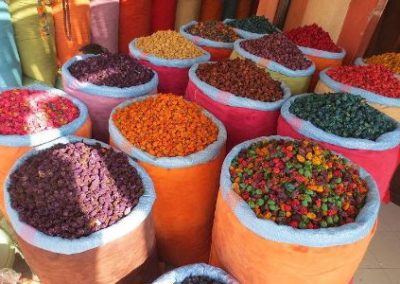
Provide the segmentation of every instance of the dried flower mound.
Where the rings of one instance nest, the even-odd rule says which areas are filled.
[[[303,70],[309,68],[312,64],[312,62],[308,60],[296,45],[292,42],[284,35],[280,33],[276,33],[271,35],[267,35],[261,38],[252,40],[247,40],[240,43],[240,46],[251,54],[274,61],[290,69],[295,70]]]
[[[88,82],[95,85],[112,87],[125,88],[131,87],[144,84],[150,81],[154,77],[154,73],[148,68],[142,65],[135,59],[127,55],[107,53],[77,61],[70,66],[69,70],[73,77],[82,82]]]
[[[317,127],[323,130],[342,137],[358,138],[362,139],[375,140],[382,135],[396,129],[396,123],[389,117],[369,105],[362,97],[345,93],[333,93],[323,95],[315,94],[298,98],[294,100],[289,110],[299,118],[309,121]]]
[[[400,98],[400,81],[395,77],[393,73],[381,65],[365,65],[363,66],[342,66],[334,68],[329,69],[326,74],[334,80],[344,84],[370,91],[383,96],[394,98]]]
[[[244,19],[236,19],[227,23],[226,24],[231,27],[236,28],[250,32],[260,34],[270,34],[279,32],[279,30],[272,24],[269,21],[266,17],[262,16],[251,16],[251,17]]]
[[[58,128],[71,122],[80,116],[79,108],[72,103],[68,98],[52,95],[45,91],[22,89],[14,89],[0,93],[0,135],[25,135],[34,134],[43,131]]]
[[[284,33],[288,38],[296,44],[300,46],[312,48],[330,52],[338,53],[342,51],[333,41],[330,36],[328,32],[324,31],[321,27],[314,23],[314,24],[296,28]]]
[[[190,277],[186,277],[183,281],[177,283],[180,284],[225,284],[225,283],[218,280],[213,279],[207,276],[188,276]]]
[[[199,79],[215,87],[220,90],[228,92],[238,96],[265,102],[273,102],[282,99],[283,95],[283,92],[279,81],[273,80],[269,74],[260,68],[250,60],[233,59],[235,60],[226,60],[210,63],[200,64],[196,72]]]
[[[145,53],[166,59],[189,59],[198,57],[204,55],[204,52],[193,43],[180,34],[174,31],[169,30],[167,31],[159,31],[149,36],[145,37],[138,38],[136,43],[136,47]]]
[[[129,163],[128,158],[125,154],[103,147],[99,144],[93,146],[78,142],[77,143],[59,144],[40,152],[36,155],[29,158],[11,175],[11,184],[9,188],[12,206],[19,214],[20,220],[32,226],[45,234],[70,239],[74,239],[91,234],[99,230],[109,227],[131,212],[134,207],[138,204],[140,196],[145,192],[141,179],[136,170]]]
[[[223,23],[218,21],[206,21],[204,22],[200,22],[187,28],[186,32],[190,33],[190,34],[214,41],[231,43],[235,41],[240,38],[232,28],[227,26]]]
[[[211,119],[204,114],[199,106],[193,103],[186,101],[182,97],[171,94],[160,94],[141,101],[136,102],[124,108],[119,109],[114,113],[113,120],[116,126],[130,143],[142,150],[156,157],[166,157],[185,156],[202,150],[217,140],[218,133],[218,129]]]
[[[400,74],[400,53],[390,52],[392,53],[386,53],[379,55],[375,55],[365,59],[364,61],[368,64],[381,64],[394,73],[399,74]]]
[[[338,156],[314,143],[307,140],[300,141],[296,140],[292,141],[280,139],[268,140],[255,143],[240,152],[231,163],[230,170],[232,189],[246,201],[258,218],[270,220],[280,225],[287,225],[300,229],[314,229],[330,227],[335,227],[354,222],[356,218],[366,201],[368,190],[367,184],[360,176],[355,166]]]

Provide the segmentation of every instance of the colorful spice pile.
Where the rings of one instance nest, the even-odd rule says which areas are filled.
[[[251,16],[251,17],[244,19],[236,19],[227,23],[226,24],[231,27],[236,28],[250,32],[260,34],[270,34],[275,33],[280,31],[274,26],[274,25],[270,23],[268,19],[263,16]]]
[[[113,119],[116,126],[130,143],[142,150],[156,157],[166,157],[185,156],[202,150],[217,140],[218,133],[218,129],[211,119],[204,114],[199,106],[193,103],[186,101],[182,97],[171,94],[160,94],[132,104],[115,112]]]
[[[125,88],[145,84],[153,78],[154,74],[149,68],[143,66],[135,59],[127,55],[107,53],[77,61],[68,68],[73,77],[82,82],[88,82],[96,85],[123,88]]]
[[[355,167],[342,158],[308,140],[300,141],[274,140],[266,140],[252,144],[249,148],[243,149],[231,163],[230,170],[232,189],[244,199],[259,218],[271,220],[281,225],[289,225],[295,228],[306,229],[313,229],[340,226],[344,224],[354,222],[360,210],[364,206],[368,192],[367,184],[359,175]]]
[[[364,59],[365,63],[370,64],[381,64],[394,73],[399,74],[400,74],[400,53],[390,52],[392,53],[386,53],[379,55],[375,55],[368,58]]]
[[[333,41],[330,36],[328,32],[324,31],[321,27],[314,23],[314,24],[296,28],[284,33],[288,38],[296,44],[300,46],[312,48],[330,52],[338,53],[342,51]]]
[[[223,284],[225,283],[218,280],[213,279],[207,276],[189,276],[182,281],[176,284]]]
[[[40,152],[36,155],[29,158],[11,175],[11,184],[9,188],[12,206],[19,214],[20,220],[51,236],[58,236],[64,238],[73,239],[88,235],[101,229],[109,227],[131,212],[134,207],[138,204],[140,196],[145,192],[138,172],[130,165],[126,155],[103,147],[99,144],[92,146],[79,142],[64,145],[60,144]]]
[[[248,40],[241,42],[240,46],[247,51],[254,55],[274,61],[290,69],[295,70],[303,70],[309,68],[313,63],[307,59],[297,46],[281,33],[276,33],[274,34],[265,36],[259,39]]]
[[[6,91],[0,93],[0,135],[21,135],[34,134],[46,130],[58,128],[71,122],[77,118],[80,114],[78,107],[74,105],[72,101],[63,97],[51,95],[47,92],[43,91],[24,89],[15,89]]]
[[[273,102],[282,99],[283,93],[279,82],[272,79],[269,74],[260,68],[250,60],[233,59],[235,60],[227,60],[210,63],[200,64],[196,72],[199,79],[215,87],[220,90],[226,91],[241,97],[249,98],[255,100],[266,102]]]
[[[390,118],[369,105],[362,97],[345,93],[333,93],[322,95],[314,94],[295,99],[289,110],[299,118],[310,121],[314,125],[323,130],[342,137],[360,138],[362,139],[375,140],[380,136],[385,133],[392,131],[396,129],[396,123]]]
[[[136,47],[144,53],[153,55],[161,58],[170,59],[186,59],[195,58],[203,55],[205,53],[193,43],[180,34],[174,31],[168,30],[170,31],[159,31],[149,36],[145,37],[138,38],[136,43]]]
[[[200,22],[196,24],[189,27],[189,28],[185,31],[195,36],[199,36],[199,37],[215,41],[231,43],[240,38],[233,29],[227,26],[221,22],[215,21],[207,21],[203,22]]]
[[[344,84],[370,91],[383,96],[394,98],[400,98],[400,81],[395,77],[393,73],[381,65],[366,65],[364,66],[342,66],[334,68],[329,69],[326,74],[334,80]]]

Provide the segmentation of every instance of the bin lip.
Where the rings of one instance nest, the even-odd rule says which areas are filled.
[[[96,85],[92,83],[88,82],[82,82],[77,79],[73,76],[69,70],[69,67],[73,64],[78,61],[84,60],[91,57],[99,56],[100,55],[86,54],[81,55],[77,55],[71,58],[66,62],[62,65],[61,69],[62,79],[64,85],[67,89],[78,90],[94,96],[109,98],[129,98],[142,94],[148,93],[157,88],[158,82],[159,80],[157,72],[148,67],[141,64],[143,66],[148,69],[152,71],[153,77],[146,83],[134,86],[122,88],[102,85]]]
[[[378,137],[375,141],[366,139],[346,137],[342,137],[326,131],[317,127],[310,121],[301,119],[294,114],[290,112],[290,107],[295,100],[302,97],[313,95],[313,93],[307,93],[292,97],[285,101],[281,109],[281,117],[292,127],[296,125],[295,131],[311,139],[331,144],[349,149],[373,151],[383,151],[397,147],[400,143],[400,123],[389,117],[387,117],[397,124],[397,128],[393,130],[385,133]]]
[[[19,237],[20,237],[26,242],[35,247],[51,252],[66,255],[78,254],[102,246],[118,239],[130,233],[138,228],[150,215],[156,196],[154,189],[153,182],[145,170],[130,158],[128,157],[130,165],[135,168],[142,180],[144,188],[144,194],[139,198],[139,202],[128,215],[120,219],[117,223],[86,236],[75,239],[69,239],[58,237],[50,236],[41,232],[35,228],[19,220],[18,212],[11,206],[11,199],[8,189],[11,183],[10,178],[13,173],[30,157],[36,155],[41,151],[49,148],[59,143],[64,144],[76,142],[82,142],[90,145],[99,144],[104,147],[108,148],[112,147],[100,141],[76,136],[66,136],[40,146],[36,147],[25,154],[15,163],[6,178],[4,184],[4,197],[6,208],[12,227]],[[115,150],[120,152],[117,148]]]
[[[58,128],[45,130],[34,134],[16,135],[0,135],[0,145],[8,147],[32,147],[37,146],[67,135],[71,135],[77,131],[82,127],[89,116],[87,106],[83,102],[61,90],[53,88],[43,84],[34,84],[24,87],[11,87],[4,88],[0,87],[0,93],[5,91],[17,89],[45,91],[50,97],[63,97],[71,101],[79,110],[79,116],[72,121]]]
[[[257,218],[255,214],[244,200],[236,193],[231,188],[232,184],[230,180],[229,168],[232,160],[236,157],[240,150],[248,147],[252,144],[261,141],[274,139],[297,140],[289,137],[281,136],[275,136],[261,137],[244,142],[234,147],[229,153],[225,159],[222,168],[220,180],[220,191],[221,197],[231,209],[240,223],[245,227],[262,238],[276,242],[285,243],[293,245],[300,245],[310,247],[327,247],[351,244],[356,242],[368,236],[374,228],[379,210],[380,204],[379,192],[376,183],[370,174],[360,167],[359,168],[360,176],[367,182],[369,190],[366,202],[364,206],[359,213],[355,222],[343,225],[339,227],[323,228],[310,230],[304,229],[295,229],[286,225],[279,225],[272,221]],[[343,156],[332,151],[331,152],[343,157]]]
[[[280,81],[281,89],[283,93],[283,97],[279,100],[272,102],[264,102],[255,100],[248,98],[238,96],[229,92],[225,92],[199,79],[196,72],[200,64],[195,64],[190,68],[189,73],[189,78],[192,83],[198,88],[208,97],[214,101],[227,105],[234,107],[239,107],[259,110],[262,111],[271,111],[278,110],[283,104],[291,95],[291,91],[284,82]],[[226,99],[220,100],[221,95],[228,98],[226,102]],[[204,64],[211,64],[216,62],[205,62]]]
[[[330,69],[334,69],[334,67],[330,67],[323,70],[319,73],[319,79],[330,88],[337,91],[340,91],[349,93],[362,96],[368,101],[372,103],[380,104],[389,106],[400,107],[400,98],[392,98],[381,95],[370,91],[342,83],[335,80],[330,77],[327,73]]]
[[[118,109],[124,108],[134,103],[157,96],[158,94],[153,95],[149,95],[126,101],[120,104],[113,109],[109,118],[109,129],[110,137],[118,148],[120,149],[131,157],[158,167],[167,168],[180,168],[191,167],[200,164],[207,163],[219,155],[225,146],[227,138],[227,133],[224,125],[216,117],[203,108],[203,113],[211,119],[218,128],[218,133],[217,140],[212,143],[202,150],[186,156],[168,157],[156,157],[134,146],[127,140],[114,123],[113,116]]]

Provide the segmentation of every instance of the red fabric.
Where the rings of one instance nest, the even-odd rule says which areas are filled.
[[[186,99],[197,103],[217,117],[225,126],[228,134],[227,145],[227,149],[228,151],[241,142],[262,136],[275,135],[277,130],[276,127],[279,114],[279,110],[273,111],[263,111],[247,108],[229,106],[213,100],[203,93],[196,85],[189,81],[186,91],[185,99]]]
[[[176,12],[177,0],[153,0],[152,7],[152,33],[157,31],[162,30],[174,29],[175,17]]]
[[[382,151],[359,150],[343,148],[332,144],[316,141],[321,145],[327,148],[343,155],[366,170],[366,171],[370,173],[377,183],[381,198],[382,201],[386,203],[390,201],[390,193],[389,188],[391,179],[399,162],[399,156],[400,146],[388,150]],[[277,128],[278,135],[287,136],[297,139],[305,139],[306,137],[299,133],[289,125],[283,117],[279,115],[278,124],[278,130]]]
[[[122,53],[129,54],[129,43],[135,38],[149,35],[151,32],[151,7],[152,1],[146,0],[120,0],[119,19],[119,51]]]
[[[184,96],[187,84],[189,80],[188,74],[189,68],[179,68],[162,66],[158,66],[153,64],[148,61],[144,60],[139,60],[140,63],[148,67],[157,72],[159,79],[158,92],[163,93],[172,93]]]

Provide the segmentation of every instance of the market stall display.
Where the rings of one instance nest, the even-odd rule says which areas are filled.
[[[225,159],[222,170],[213,230],[211,264],[223,268],[241,283],[289,282],[294,283],[349,283],[364,255],[370,241],[376,230],[376,222],[380,204],[379,195],[375,182],[368,173],[352,164],[346,159],[308,140],[301,141],[279,136],[262,137],[242,143],[234,148]]]
[[[289,99],[282,107],[278,125],[278,134],[292,137],[298,139],[308,138],[316,141],[325,147],[342,154],[353,162],[359,165],[368,171],[376,182],[380,193],[381,199],[387,203],[390,199],[388,190],[392,176],[399,162],[400,145],[400,124],[367,104],[362,97],[344,93],[336,93],[324,95],[312,94]],[[375,166],[385,160],[385,168]]]
[[[0,30],[2,31],[0,35],[0,62],[2,62],[0,65],[0,87],[16,87],[22,85],[22,78],[20,60],[14,37],[14,33],[8,3],[0,0]]]
[[[257,39],[237,40],[234,44],[234,50],[230,58],[246,58],[251,60],[257,64],[267,72],[269,72],[272,78],[283,81],[290,89],[293,95],[304,93],[308,88],[310,83],[311,77],[315,70],[315,65],[309,60],[305,56],[296,45],[281,33],[277,33],[265,36]]]
[[[395,77],[393,73],[388,70],[383,66],[379,65],[360,65],[358,66],[344,66],[328,69],[320,72],[320,79],[315,89],[316,93],[338,92],[339,91],[346,92],[362,96],[375,108],[391,117],[397,121],[400,121],[400,81]]]
[[[49,142],[63,136],[74,134],[85,137],[90,137],[91,127],[91,123],[86,106],[80,101],[67,95],[62,91],[42,86],[31,86],[27,88],[9,89],[0,89],[0,119],[1,123],[0,132],[0,154],[2,158],[0,164],[0,210],[6,217],[4,202],[4,191],[3,186],[5,177],[8,172],[17,159],[33,147]]]
[[[379,64],[384,66],[395,74],[399,76],[400,76],[400,53],[392,52],[387,52],[389,53],[385,53],[378,55],[374,55],[367,58],[363,58],[359,57],[354,61],[355,65],[356,65]]]
[[[285,35],[292,41],[299,46],[299,49],[316,65],[316,71],[313,75],[309,89],[313,90],[319,78],[319,72],[329,67],[341,66],[346,53],[346,51],[335,44],[331,38],[328,32],[324,31],[321,27],[314,23],[315,24],[308,25],[301,27],[295,28],[289,31],[285,32]]]
[[[182,284],[194,284],[198,283],[207,284],[237,284],[239,283],[228,274],[222,270],[216,267],[211,266],[204,263],[200,263],[198,264],[194,264],[181,267],[178,268],[166,273],[153,282],[153,284],[173,284],[177,283]]]
[[[212,113],[225,125],[228,134],[227,149],[229,150],[234,146],[244,141],[265,135],[272,135],[276,134],[277,121],[280,108],[285,100],[290,97],[290,90],[283,83],[273,80],[270,75],[263,70],[258,68],[256,64],[249,60],[234,59],[208,63],[199,64],[192,67],[189,72],[189,76],[190,80],[186,92],[185,98],[189,100],[197,103]]]
[[[17,234],[19,244],[26,260],[44,283],[71,283],[71,279],[65,275],[73,275],[74,283],[115,283],[145,263],[155,248],[154,230],[152,225],[151,212],[155,197],[153,185],[147,173],[126,155],[112,149],[107,145],[94,140],[72,136],[59,139],[32,150],[18,160],[6,179],[6,200],[7,211],[13,228]],[[144,283],[139,280],[129,283]],[[146,283],[146,279],[137,277]]]
[[[111,138],[110,144],[114,145],[132,157],[138,160],[140,165],[144,167],[154,182],[157,198],[154,208],[154,215],[158,252],[161,260],[169,264],[177,266],[197,262],[207,262],[209,257],[211,232],[220,169],[225,153],[226,131],[223,125],[213,116],[195,104],[184,100],[181,96],[170,94],[159,94],[155,96],[142,97],[124,103],[115,108],[112,113],[109,121]]]
[[[212,61],[216,61],[224,59],[229,58],[233,48],[233,43],[240,38],[232,28],[228,27],[219,21],[211,21],[199,22],[193,21],[184,25],[180,29],[180,33],[188,39],[205,50],[210,53]]]
[[[148,68],[142,65],[136,60],[127,55],[119,54],[106,54],[98,55],[83,55],[74,57],[62,66],[62,77],[64,90],[69,94],[83,101],[88,107],[91,118],[93,122],[92,137],[102,141],[108,141],[108,128],[107,121],[112,109],[117,105],[126,100],[135,97],[151,94],[156,92],[158,83],[158,77],[156,73]]]
[[[158,90],[161,92],[178,94],[183,95],[188,82],[188,70],[194,64],[208,61],[210,57],[209,53],[198,47],[178,33],[174,31],[160,31],[149,36],[136,39],[131,42],[129,46],[131,55],[139,60],[144,65],[157,72],[159,79],[159,83]]]

